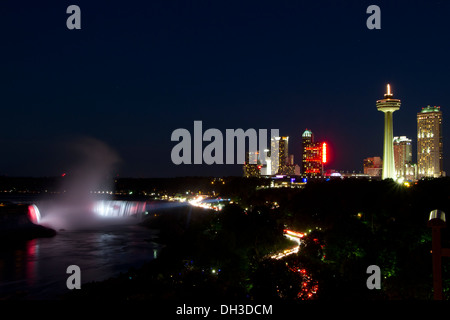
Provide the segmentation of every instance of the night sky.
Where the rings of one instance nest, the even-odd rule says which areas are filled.
[[[280,134],[290,136],[289,150],[298,164],[301,157],[301,134],[307,128],[313,131],[317,140],[327,140],[331,149],[331,159],[326,169],[361,171],[363,158],[382,155],[384,115],[376,110],[375,101],[383,97],[387,82],[391,84],[394,97],[402,100],[401,109],[394,113],[394,135],[405,135],[414,140],[413,158],[416,162],[416,114],[425,105],[440,105],[444,120],[444,170],[450,172],[450,131],[446,131],[450,108],[450,1],[221,1],[179,1],[169,0],[131,1],[25,1],[2,0],[0,4],[1,60],[0,85],[1,124],[0,129],[0,175],[17,176],[54,176],[69,171],[74,158],[69,148],[73,142],[86,137],[103,141],[123,159],[113,172],[122,177],[164,177],[202,175],[242,175],[242,165],[173,165],[170,151],[176,143],[171,141],[171,133],[178,128],[186,128],[193,134],[193,120],[203,120],[203,128],[234,129],[280,129]],[[366,8],[373,3],[381,7],[381,30],[368,30]],[[66,8],[74,3],[81,8],[81,30],[68,30]]]

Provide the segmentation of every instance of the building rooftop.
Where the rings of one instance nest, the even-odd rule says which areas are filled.
[[[413,141],[405,136],[401,136],[399,137],[397,136],[393,138],[394,143],[397,142],[397,143],[404,142],[411,142]]]
[[[310,137],[312,136],[312,132],[310,130],[306,129],[302,135],[302,137]]]
[[[421,113],[436,112],[440,112],[440,106],[436,106],[432,107],[429,105],[427,107],[423,107],[421,111]]]

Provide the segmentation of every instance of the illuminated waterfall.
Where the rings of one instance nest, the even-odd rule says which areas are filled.
[[[123,217],[138,216],[144,214],[146,211],[146,202],[140,201],[127,201],[105,200],[100,200],[95,202],[94,206],[93,211],[96,215],[104,217]]]

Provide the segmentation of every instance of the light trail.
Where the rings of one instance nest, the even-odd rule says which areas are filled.
[[[283,251],[271,256],[272,260],[273,259],[279,260],[289,255],[296,253],[298,253],[299,249],[299,246],[296,246],[290,249],[283,250]]]
[[[301,240],[306,234],[307,233],[302,233],[293,231],[288,229],[284,229],[283,232],[284,236],[289,239],[297,243],[298,245],[290,249],[283,250],[283,251],[271,256],[272,259],[276,259],[278,260],[295,253],[298,253]]]
[[[222,209],[224,205],[219,203],[222,201],[229,201],[229,199],[220,199],[222,198],[214,199],[210,199],[209,200],[207,196],[197,196],[197,197],[188,201],[189,204],[193,206],[202,208],[207,209],[211,209],[217,211],[223,210]]]
[[[318,284],[307,273],[306,269],[300,267],[296,265],[297,263],[293,261],[293,265],[289,265],[286,261],[286,265],[291,272],[298,273],[301,278],[301,289],[298,293],[296,298],[304,300],[312,299],[318,290]],[[283,232],[284,236],[293,241],[297,242],[298,245],[290,249],[283,250],[283,251],[271,256],[272,259],[280,260],[292,254],[299,252],[300,245],[301,243],[301,239],[306,236],[306,233],[297,232],[288,229],[284,229]]]

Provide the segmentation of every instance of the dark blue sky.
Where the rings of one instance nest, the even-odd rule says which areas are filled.
[[[198,1],[38,1],[30,2],[3,0],[0,4],[1,51],[0,98],[2,124],[0,128],[0,174],[26,176],[59,175],[69,169],[70,155],[65,153],[67,141],[81,135],[104,141],[119,154],[123,161],[116,171],[120,176],[149,177],[196,175],[242,175],[240,165],[172,165],[170,154],[175,142],[170,141],[172,131],[183,127],[193,132],[193,120],[203,120],[203,128],[234,128],[278,128],[281,134],[290,136],[289,148],[298,163],[301,153],[301,133],[307,128],[313,131],[318,140],[328,140],[333,156],[327,168],[341,170],[361,170],[364,157],[382,155],[383,131],[383,114],[375,109],[375,101],[383,97],[387,82],[391,84],[395,97],[402,100],[402,108],[394,114],[394,135],[405,135],[416,141],[416,113],[425,105],[440,105],[444,115],[444,170],[450,167],[449,136],[446,129],[446,119],[450,109],[450,50],[449,1]],[[368,30],[366,9],[371,3],[381,7],[381,30]],[[81,30],[68,30],[66,8],[74,3],[81,8]]]

